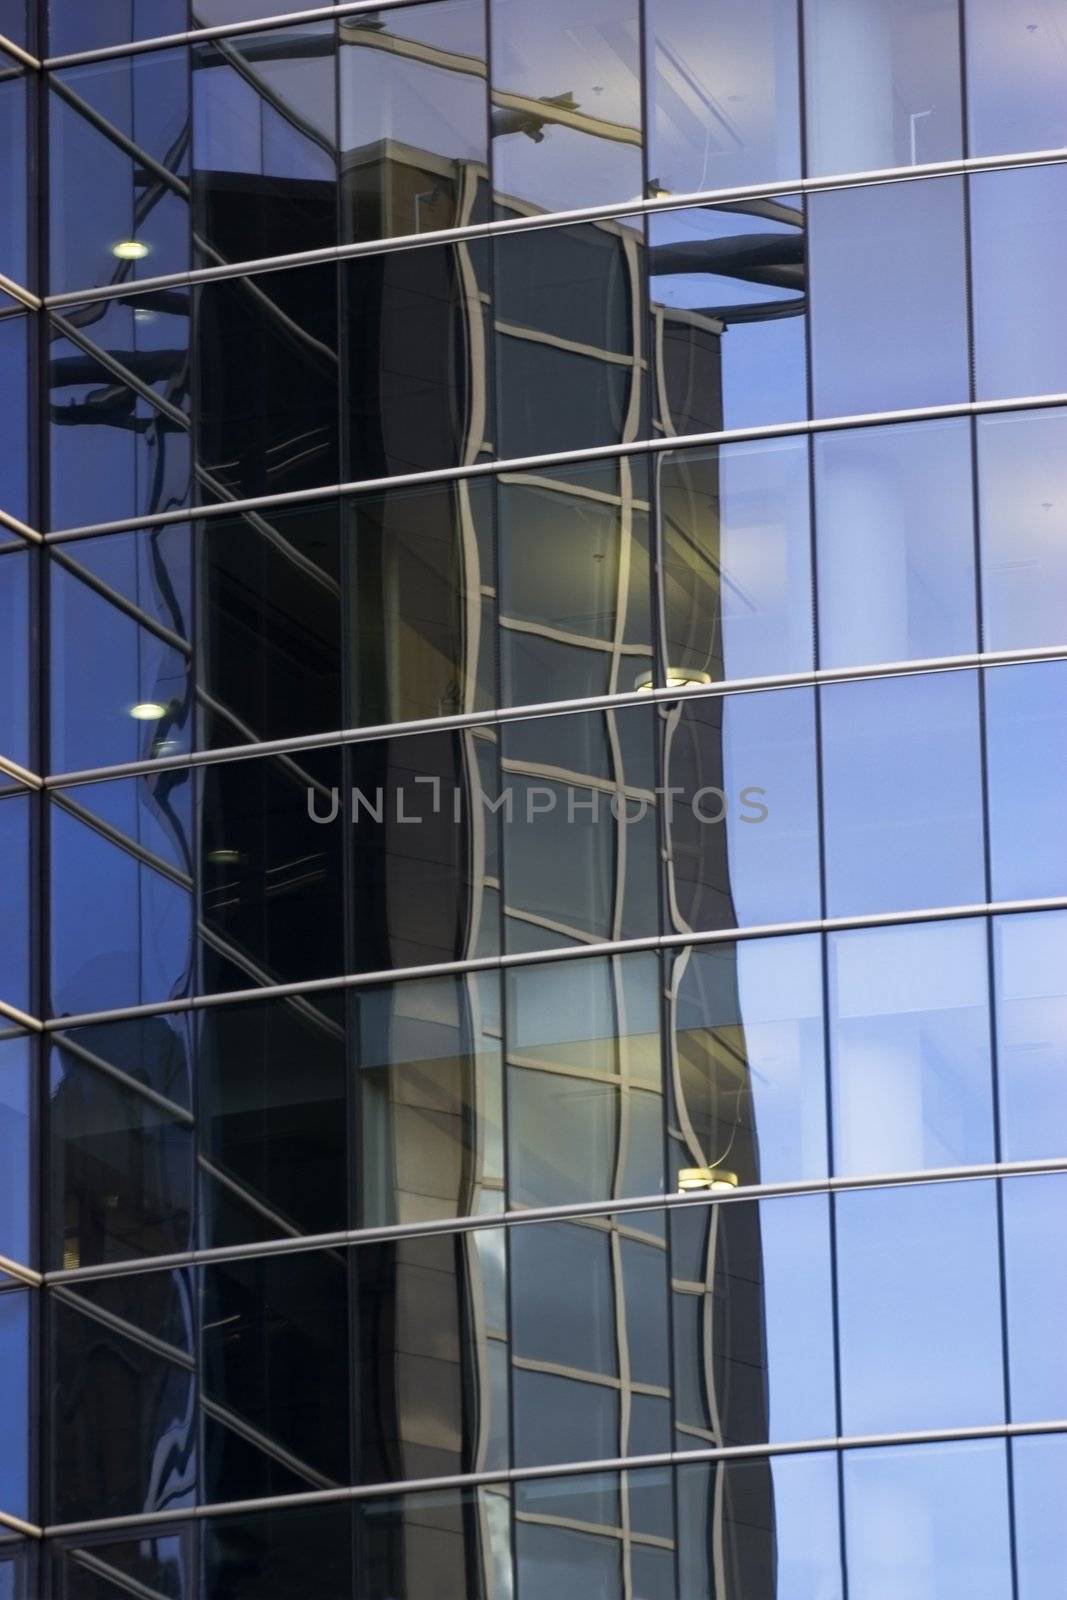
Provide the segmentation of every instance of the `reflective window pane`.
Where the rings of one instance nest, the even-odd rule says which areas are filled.
[[[1067,1385],[1060,1356],[1064,1313],[1067,1308],[1067,1246],[1062,1221],[1067,1184],[1062,1174],[1010,1179],[1002,1183],[1009,1389],[1012,1421],[1031,1421],[1062,1417],[1067,1406]]]
[[[646,7],[647,67],[652,101],[648,169],[653,175],[651,193],[691,193],[794,177],[800,173],[797,11],[788,0],[758,0],[754,5],[725,0],[652,0]]]
[[[1064,617],[1067,589],[1067,411],[1052,409],[981,417],[977,423],[983,599],[983,635],[986,649],[997,650],[1063,644],[1067,639]]]
[[[944,161],[962,155],[960,47],[957,0],[805,0],[809,172],[816,174],[837,174]]]
[[[843,1433],[861,1434],[994,1423],[1004,1421],[1003,1364],[995,1191],[992,1183],[952,1183],[851,1191],[835,1197]]]
[[[1062,289],[1062,264],[1067,247],[1067,164],[974,174],[970,180],[976,392],[978,399],[1058,393],[1067,389],[1067,332],[1058,311]]]
[[[821,691],[828,915],[833,916],[983,902],[985,889],[977,682],[973,673],[956,672],[828,685]]]
[[[0,798],[0,857],[7,867],[0,875],[0,997],[25,1012],[30,1010],[31,947],[31,863],[30,850],[31,798],[25,793],[17,793]]]
[[[5,1447],[0,1456],[0,1510],[26,1520],[31,1514],[30,1496],[29,1423],[30,1387],[30,1294],[22,1289],[0,1295],[0,1399],[5,1420]]]
[[[1027,0],[965,0],[970,147],[971,155],[1055,149],[1067,144],[1067,38],[1063,0],[1051,0],[1037,11]]]
[[[828,191],[809,196],[815,415],[838,416],[962,401],[969,399],[963,192],[961,179],[945,178]]]
[[[1067,892],[1067,829],[1064,824],[1067,801],[1067,665],[1054,662],[987,671],[985,677],[992,894],[994,899],[1047,897]]]
[[[0,272],[27,287],[29,274],[27,252],[28,222],[27,163],[27,93],[25,76],[18,76],[0,83]]]
[[[110,45],[163,36],[184,30],[188,25],[186,0],[94,0],[90,7],[82,0],[49,0],[49,54],[66,54]],[[257,0],[257,15],[263,15],[268,7],[263,0]]]
[[[0,436],[0,508],[21,521],[26,521],[28,514],[29,467],[28,462],[28,345],[29,319],[22,314],[0,319],[0,396],[5,424]],[[2,529],[0,537],[7,537],[7,529]]]
[[[1067,1435],[1020,1438],[1011,1442],[1016,1565],[1020,1600],[1041,1600],[1053,1593],[1067,1562],[1067,1527],[1062,1516],[1062,1507],[1067,1487]]]
[[[807,441],[789,440],[656,454],[653,458],[660,531],[667,683],[693,683],[802,671],[813,665],[808,459]]]
[[[0,613],[5,621],[0,636],[0,754],[24,768],[31,767],[31,717],[30,688],[33,663],[31,652],[30,586],[31,580],[30,553],[24,549],[5,552],[0,558]]]
[[[33,1044],[26,1036],[0,1040],[0,1160],[5,1176],[5,1200],[0,1216],[0,1254],[27,1265],[32,1264],[35,1226],[31,1232],[31,1178],[35,1141],[31,1141],[31,1121],[35,1083]]]
[[[587,1600],[623,1600],[624,1594],[649,1596],[649,1600],[675,1600],[672,1564],[667,1558],[675,1540],[671,1474],[661,1468],[624,1474],[608,1473],[583,1474],[565,1478],[521,1481],[515,1485],[516,1600]],[[624,1585],[624,1565],[633,1581]]]
[[[987,986],[986,924],[976,921],[952,921],[837,933],[828,940],[834,1104],[835,1170],[840,1173],[881,1173],[986,1163],[995,1160]]]
[[[171,1526],[160,1532],[153,1530],[139,1538],[117,1533],[90,1535],[74,1543],[55,1542],[51,1550],[55,1591],[66,1600],[106,1600],[108,1587],[114,1593],[138,1593],[138,1587],[149,1590],[159,1600],[186,1600],[194,1576],[191,1529]]]
[[[343,1585],[343,1600],[356,1593],[363,1600],[413,1600],[419,1593],[464,1596],[466,1600],[510,1600],[512,1591],[509,1488],[506,1484],[494,1484],[481,1488],[460,1488],[373,1497],[357,1502],[355,1539],[357,1567],[354,1588]],[[316,1588],[316,1600],[324,1592]]]
[[[490,16],[494,187],[499,207],[508,211],[561,210],[639,197],[641,190],[641,92],[637,0],[581,0],[576,10],[569,0],[545,0],[533,8],[524,0],[490,0]]]
[[[816,434],[814,439],[820,666],[836,667],[964,654],[976,649],[976,617],[970,425],[964,418],[936,422]]]
[[[202,1580],[205,1592],[238,1600],[284,1600],[302,1590],[320,1600],[352,1600],[351,1548],[351,1514],[344,1505],[295,1506],[208,1519],[202,1524]],[[265,0],[254,0],[260,13]],[[284,0],[288,10],[292,0]]]
[[[993,921],[995,962],[1001,1158],[1008,1161],[1058,1157],[1067,1142],[1067,914],[1051,913],[1042,915],[1001,917]]]

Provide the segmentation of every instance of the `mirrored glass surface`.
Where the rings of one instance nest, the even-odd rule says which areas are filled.
[[[29,400],[28,377],[28,342],[29,320],[25,315],[14,315],[0,319],[0,397],[5,423],[0,435],[0,508],[21,521],[27,521],[29,508],[28,415]],[[7,536],[7,530],[2,528],[0,535]]]
[[[677,701],[661,711],[668,927],[683,932],[806,919],[820,915],[821,901],[814,707],[812,691],[799,689]]]
[[[27,13],[26,0],[3,0],[0,4],[0,31],[7,40],[26,47],[29,41],[29,24]]]
[[[1067,1248],[1062,1221],[1067,1182],[1062,1174],[1013,1178],[1002,1183],[1009,1393],[1012,1421],[1036,1421],[1062,1417],[1067,1406],[1067,1382],[1058,1356],[1067,1284]]]
[[[3,618],[3,632],[0,638],[0,754],[24,768],[31,768],[31,689],[33,666],[30,649],[30,615],[31,555],[27,549],[14,549],[0,555],[0,614]]]
[[[524,0],[490,0],[493,170],[498,209],[509,212],[557,211],[639,197],[642,190],[642,121],[639,16],[636,0],[579,0],[576,7],[565,0],[546,0],[533,8]]]
[[[1067,915],[1060,913],[1001,917],[993,920],[995,971],[1001,1158],[1007,1161],[1058,1157],[1067,1142]]]
[[[821,692],[824,815],[828,914],[833,916],[924,907],[982,903],[985,885],[977,678],[972,672],[954,672],[827,685]]]
[[[0,1458],[0,1510],[26,1520],[30,1515],[30,1442],[29,1429],[30,1387],[30,1294],[23,1290],[14,1290],[0,1296],[0,1392],[5,1420],[5,1447]]]
[[[972,653],[977,648],[970,422],[963,418],[950,420],[816,434],[813,440],[818,578],[819,662],[824,668]]]
[[[159,37],[184,30],[189,24],[187,17],[187,0],[93,0],[92,6],[86,6],[83,0],[48,0],[49,50],[51,54],[70,53],[137,40]],[[269,0],[256,0],[256,15],[263,15],[269,8]],[[296,9],[290,2],[286,9]]]
[[[29,274],[27,252],[28,228],[28,205],[27,176],[29,168],[28,155],[27,93],[25,77],[21,75],[0,82],[0,272],[27,287]]]
[[[23,1011],[31,1011],[30,994],[32,937],[31,912],[31,798],[25,791],[0,797],[0,855],[6,866],[0,877],[0,997]]]
[[[955,0],[808,0],[804,4],[809,173],[838,174],[950,160],[962,154],[959,19]]]
[[[845,1452],[843,1456],[845,1525],[848,1557],[849,1593],[882,1596],[897,1593],[937,1596],[939,1600],[1009,1600],[1013,1593],[1005,1446],[999,1439]]]
[[[834,1108],[835,1172],[872,1174],[987,1163],[995,1159],[987,979],[988,961],[985,922],[967,920],[832,933],[828,942]]]
[[[353,1592],[365,1600],[411,1600],[438,1587],[443,1594],[463,1595],[466,1600],[509,1600],[513,1593],[511,1547],[511,1503],[508,1485],[500,1483],[478,1488],[457,1488],[372,1497],[357,1502],[355,1531],[356,1575],[353,1590],[343,1587],[344,1600]]]
[[[792,177],[800,174],[797,9],[786,0],[760,0],[754,4],[725,0],[649,0],[645,14],[648,90],[652,103],[648,133],[649,194],[692,193]]]
[[[1037,11],[1026,0],[965,0],[970,154],[977,155],[1062,148],[1067,142],[1067,35],[1063,0],[1053,0]]]
[[[108,1593],[136,1592],[137,1585],[148,1589],[159,1600],[187,1600],[194,1576],[190,1527],[171,1527],[148,1531],[140,1538],[115,1533],[90,1535],[75,1542],[57,1542],[50,1548],[54,1589],[65,1600],[107,1600]]]
[[[27,1265],[34,1263],[35,1229],[32,1223],[31,1184],[32,1164],[31,1116],[36,1078],[34,1070],[34,1046],[25,1035],[0,1040],[0,1157],[5,1175],[5,1201],[0,1217],[0,1254]]]
[[[487,170],[488,119],[485,8],[481,0],[436,0],[392,11],[357,13],[339,19],[341,239],[362,240],[434,231],[478,221]]]
[[[1067,1437],[1060,1435],[1020,1438],[1010,1443],[1013,1497],[1016,1568],[1020,1600],[1040,1600],[1054,1589],[1067,1559],[1067,1533],[1061,1513],[1067,1481]]]
[[[809,196],[812,315],[813,405],[817,416],[839,416],[964,401],[969,395],[963,180],[943,178],[827,191]]]
[[[655,384],[654,422],[664,434],[681,435],[798,420],[807,414],[805,333],[806,283],[804,210],[798,197],[738,201],[728,207],[706,207],[653,214],[649,219],[649,287]]]
[[[949,1183],[851,1191],[834,1197],[841,1371],[842,1431],[847,1435],[996,1423],[1005,1419],[996,1193],[993,1183]]]
[[[1063,644],[1067,639],[1064,611],[1067,591],[1067,412],[1054,409],[980,417],[976,422],[977,434],[982,554],[983,633],[986,648],[996,650]]]
[[[183,271],[189,267],[189,153],[190,131],[187,58],[184,49],[150,51],[56,71],[50,76],[49,143],[50,288],[60,292]]]
[[[675,1600],[672,1551],[676,1542],[671,1475],[662,1468],[622,1475],[610,1472],[521,1481],[515,1485],[515,1551],[518,1600],[551,1600],[552,1596],[573,1600],[592,1594],[600,1600],[621,1600],[626,1592],[650,1596],[650,1600]]]
[[[1059,393],[1067,391],[1067,334],[1058,310],[1062,291],[1062,264],[1067,246],[1067,163],[974,174],[970,179],[976,395],[979,399]]]
[[[207,1519],[202,1525],[202,1582],[206,1591],[239,1600],[284,1600],[304,1588],[319,1600],[352,1600],[351,1513],[345,1505],[286,1506],[282,1508]],[[261,12],[265,0],[252,0]]]
[[[1067,664],[1052,662],[986,671],[985,678],[986,727],[992,898],[996,899],[1043,898],[1067,892],[1067,833],[1064,823],[1067,800]]]
[[[658,453],[652,457],[660,535],[666,685],[805,671],[813,662],[808,453],[806,440],[783,440]]]

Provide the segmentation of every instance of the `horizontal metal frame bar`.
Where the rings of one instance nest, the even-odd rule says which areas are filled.
[[[185,1509],[54,1525],[38,1530],[42,1537],[63,1539],[112,1530],[141,1528],[264,1511],[464,1489],[473,1489],[615,1472],[630,1472],[721,1462],[748,1462],[792,1455],[1046,1436],[1067,1433],[1067,1420],[1047,1420],[879,1434],[858,1435],[742,1445],[529,1467],[321,1490],[196,1506]]]
[[[127,296],[150,291],[332,262],[547,228],[700,207],[727,206],[734,201],[817,193],[843,189],[1067,162],[1067,146],[1048,150],[966,158],[907,167],[886,168],[822,177],[811,177],[637,200],[514,217],[380,240],[361,241],[179,272],[46,295],[42,302],[48,308]]]
[[[0,49],[25,66],[37,70],[41,68],[42,62],[19,44],[4,35],[0,35]]]
[[[0,288],[27,308],[31,310],[40,310],[43,305],[42,299],[30,290],[16,281],[0,273]]]
[[[596,461],[714,446],[804,437],[815,434],[909,422],[933,421],[1067,406],[1067,393],[1061,393],[958,402],[925,407],[856,414],[677,436],[658,436],[648,439],[448,467],[362,480],[353,480],[280,494],[251,497],[50,531],[41,536],[47,544],[70,542],[107,533],[137,531],[156,526],[237,516],[245,513],[440,483],[447,483]]]

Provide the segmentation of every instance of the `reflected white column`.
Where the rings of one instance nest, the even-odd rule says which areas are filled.
[[[807,0],[808,117],[811,170],[816,173],[869,170],[892,164],[894,146],[893,81],[889,0]]]

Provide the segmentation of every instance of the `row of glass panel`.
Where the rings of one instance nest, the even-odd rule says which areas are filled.
[[[578,0],[434,0],[60,69],[50,74],[51,289],[68,290],[226,260],[246,260],[348,241],[433,231],[487,217],[486,174],[500,212],[554,211],[821,174],[836,174],[1067,145],[1067,47],[1062,0],[1035,9],[1019,0],[949,0],[804,0],[802,41],[793,0]],[[52,7],[52,53],[200,23],[268,16],[280,6],[199,4],[146,5],[68,1]],[[960,32],[965,30],[969,133],[964,138]],[[8,158],[15,169],[26,164],[21,138]],[[646,79],[647,131],[643,131],[642,78]],[[801,54],[807,80],[801,117]]]
[[[270,1238],[673,1192],[686,1169],[709,1169],[721,1183],[746,1185],[1060,1158],[1067,1149],[1067,912],[900,925],[729,943],[579,960],[391,984],[77,1026],[53,1034],[45,1162],[50,1196],[45,1236],[38,1244],[29,1216],[34,1047],[24,1038],[0,1042],[0,1148],[8,1178],[0,1254],[47,1267],[74,1267]]]
[[[690,684],[998,650],[1067,645],[1067,409],[1051,408],[658,453],[411,488],[52,545],[47,571],[51,627],[50,771],[68,772],[199,749],[680,683]],[[9,620],[0,675],[0,755],[35,768],[29,716],[31,565],[40,558],[22,546],[0,557],[0,601]]]
[[[1067,661],[950,671],[576,713],[153,772],[53,790],[46,805],[51,863],[51,982],[53,1015],[75,1014],[258,986],[652,935],[1067,895]],[[17,792],[0,799],[0,833],[13,868],[2,880],[8,915],[0,927],[1,999],[28,1010],[30,840],[35,798]]]
[[[1061,1352],[1067,1253],[1062,1225],[1067,1176],[1059,1174],[803,1195],[432,1235],[69,1282],[43,1292],[45,1495],[41,1521],[76,1521],[340,1486],[648,1455],[666,1451],[1064,1419],[1067,1399]],[[33,1508],[25,1488],[26,1349],[34,1290],[0,1291],[5,1360],[0,1372],[11,1443],[3,1457],[4,1511],[25,1517]]]
[[[454,244],[438,244],[76,305],[54,313],[51,326],[51,526],[62,529],[159,512],[192,503],[264,495],[425,470],[679,435],[963,402],[1067,392],[1067,337],[1059,311],[1060,271],[1067,243],[1067,163],[954,177],[856,187],[811,195],[804,204],[788,198],[656,214],[635,218],[552,227]],[[0,323],[14,411],[25,393],[25,324],[18,316]],[[0,502],[17,515],[21,496],[16,478]]]
[[[473,1488],[414,1491],[331,1506],[292,1507],[205,1519],[197,1536],[191,1523],[46,1541],[40,1549],[0,1545],[0,1591],[11,1600],[34,1600],[43,1592],[67,1600],[150,1593],[162,1600],[285,1600],[302,1591],[320,1600],[425,1600],[434,1595],[464,1596],[466,1600],[673,1600],[837,1600],[905,1594],[918,1600],[1048,1600],[1057,1593],[1067,1554],[1061,1507],[1067,1488],[1067,1436],[1052,1435],[853,1450],[614,1473],[591,1474]],[[38,1587],[47,1568],[53,1588]]]

